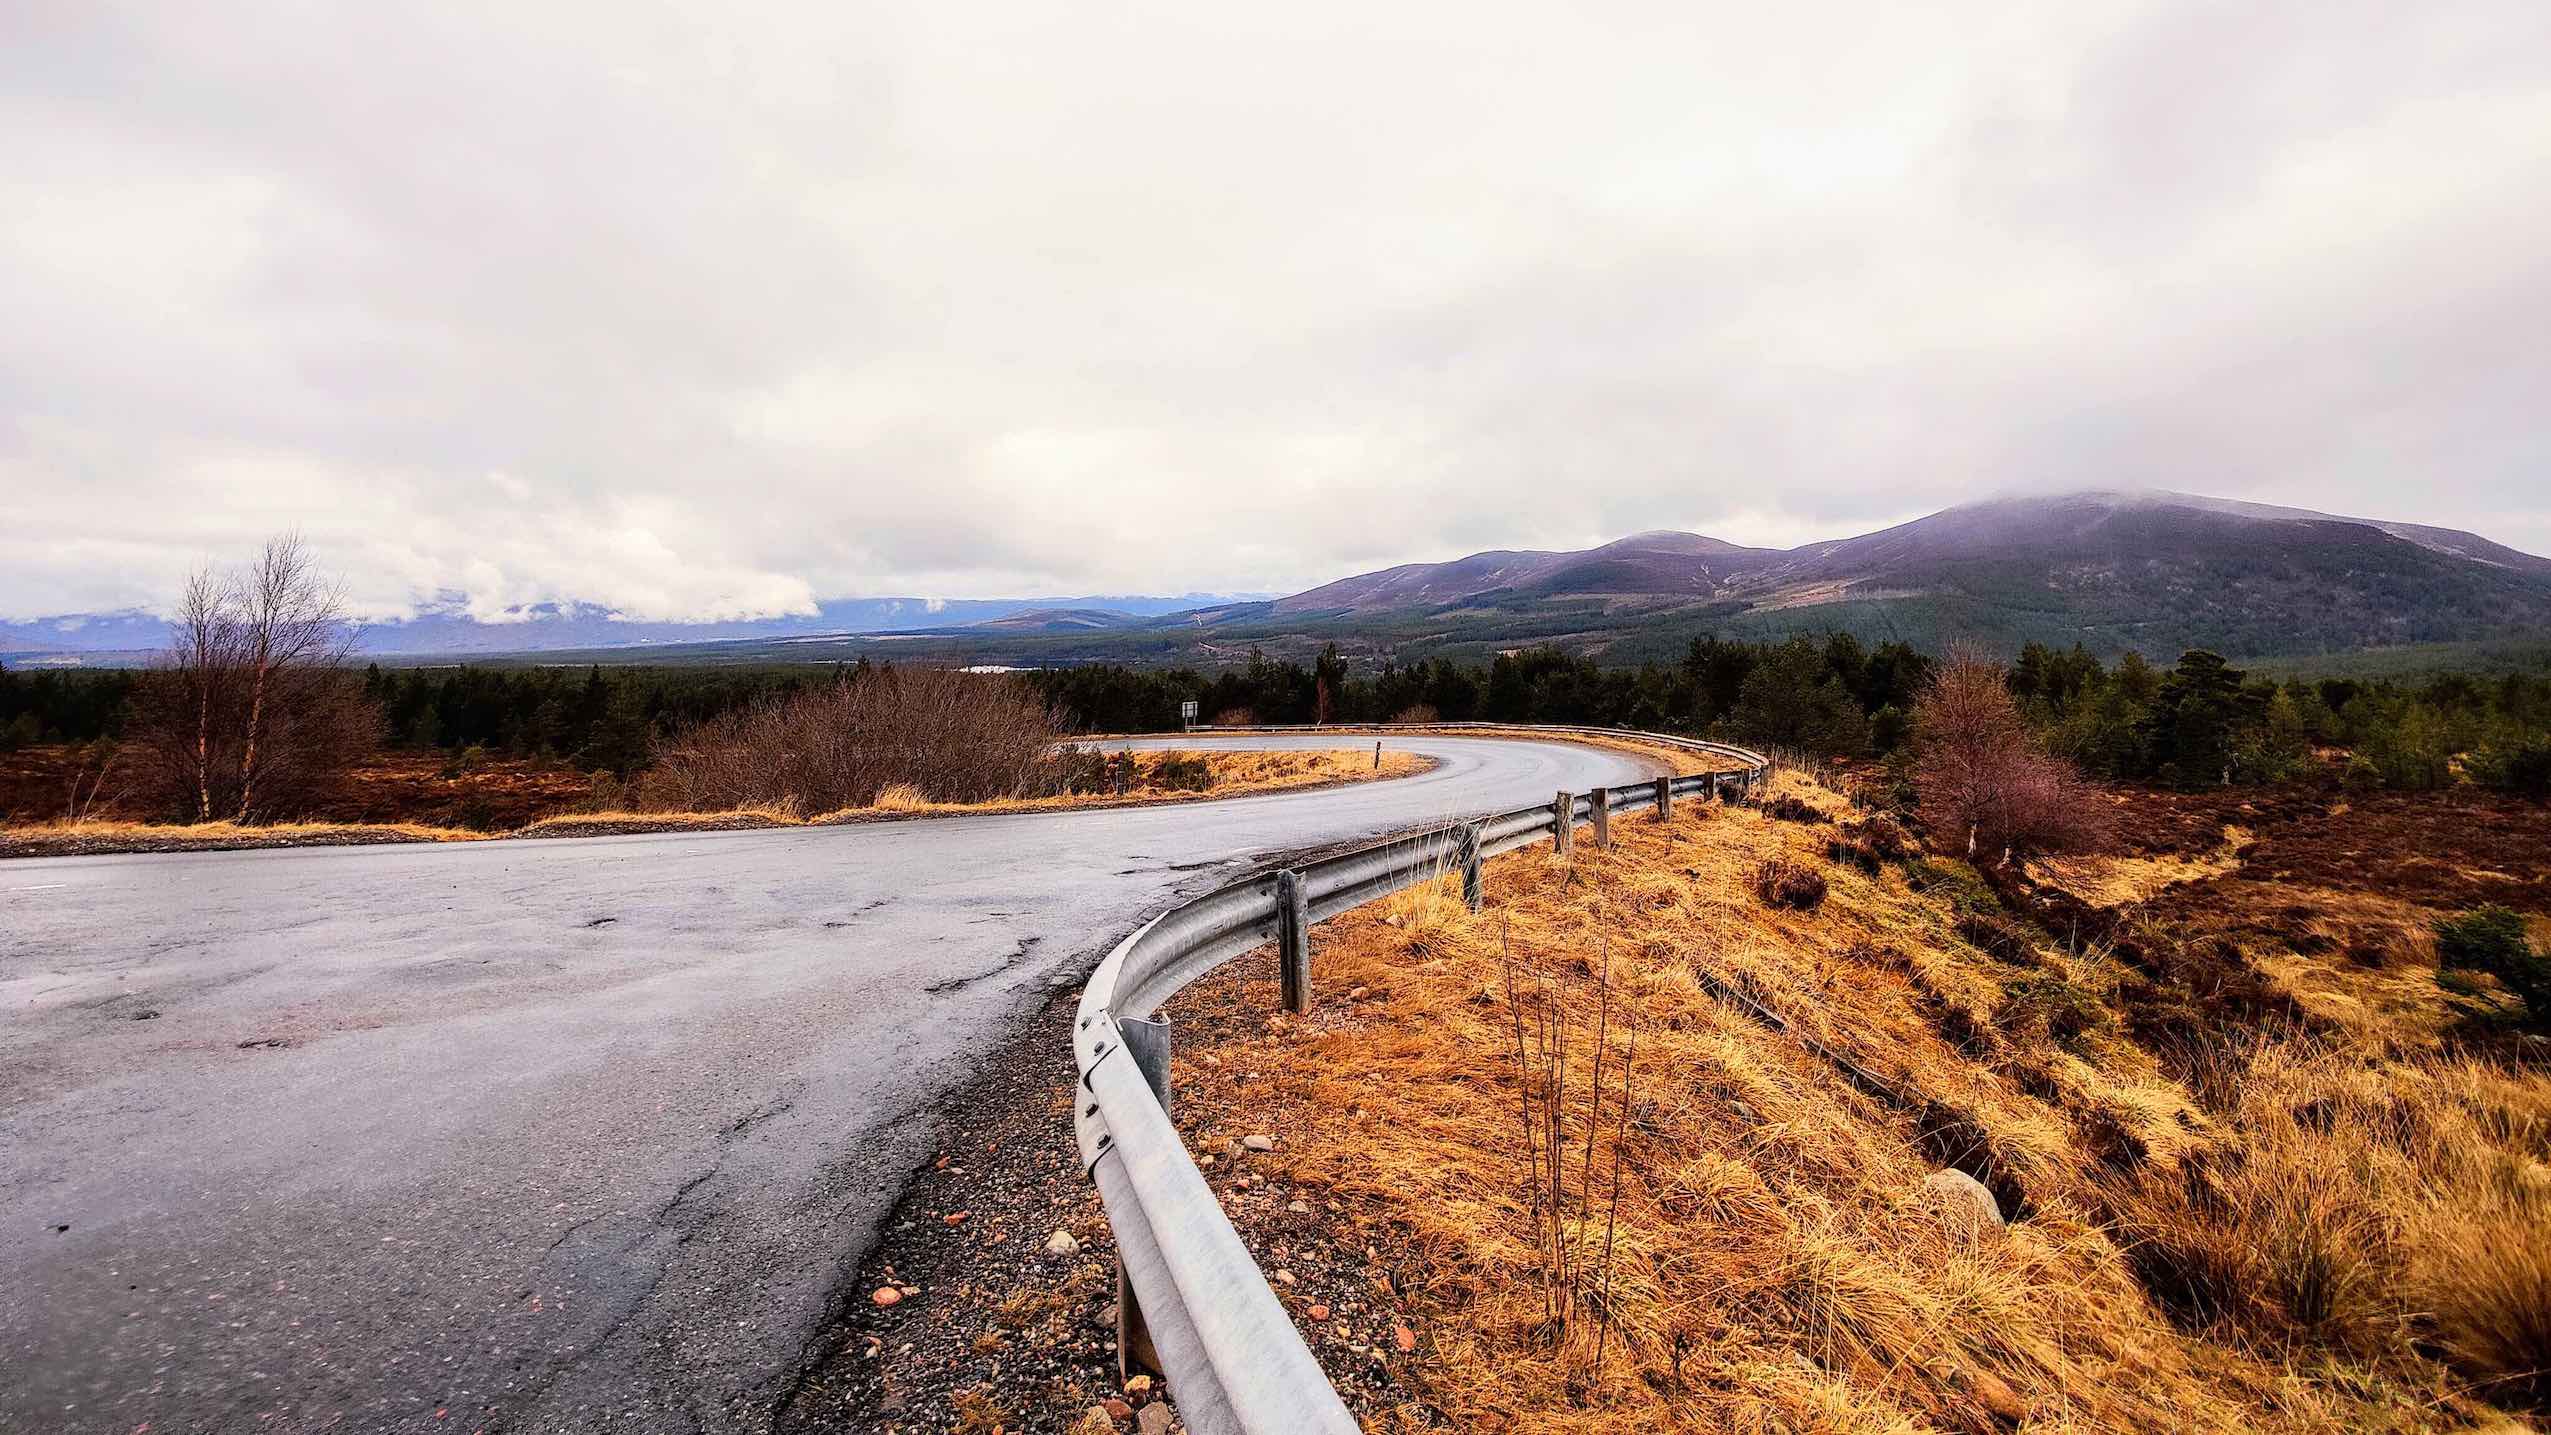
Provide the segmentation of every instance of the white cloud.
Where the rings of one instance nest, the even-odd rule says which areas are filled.
[[[164,6],[38,2],[0,50],[0,615],[164,602],[186,567],[297,523],[381,614],[458,590],[485,616],[574,599],[657,619],[807,611],[816,595],[1289,589],[1358,568],[1495,546],[1568,546],[1669,525],[1776,544],[1870,529],[1947,501],[2017,487],[2144,483],[2457,525],[2551,551],[2539,394],[2550,391],[2551,10],[2529,0],[2041,6],[1216,7],[769,5],[662,10],[592,3]]]

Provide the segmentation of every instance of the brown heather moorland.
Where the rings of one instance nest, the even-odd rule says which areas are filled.
[[[2148,820],[2126,810],[2152,798],[2112,793],[2128,851],[2022,875],[1904,853],[1831,791],[1789,774],[1773,790],[1791,821],[1743,808],[1690,807],[1672,826],[1625,819],[1606,853],[1582,830],[1570,864],[1532,847],[1490,864],[1487,909],[1474,917],[1440,884],[1343,916],[1316,933],[1317,1008],[1281,1018],[1263,953],[1180,998],[1178,1117],[1214,1185],[1368,1429],[1854,1431],[2522,1430],[2551,1394],[2551,1078],[2510,997],[2483,981],[2438,982],[2429,924],[2477,885],[2543,919],[2544,813],[2512,807],[2477,825],[2449,801],[2382,803],[2382,842],[2419,844],[2449,867],[2529,830],[2531,876],[2491,868],[2388,895],[2384,862],[2305,862],[2327,807],[2228,813],[2192,800]],[[1765,902],[1753,877],[1773,860],[1822,876],[1828,893],[1806,908]],[[2008,1228],[1978,1222],[1942,1168],[1962,1170],[1994,1194]],[[2261,851],[2295,854],[2275,872],[2252,870]],[[2069,933],[2030,918],[2072,912]]]

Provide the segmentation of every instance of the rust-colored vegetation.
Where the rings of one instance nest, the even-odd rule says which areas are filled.
[[[2189,924],[2190,888],[2245,880],[2219,829],[2194,833],[2179,886],[2111,882],[2123,904],[2025,900],[2046,886],[2020,870],[1914,853],[1901,835],[1694,805],[1670,824],[1620,819],[1607,853],[1581,833],[1570,862],[1533,847],[1492,861],[1480,915],[1441,884],[1345,915],[1316,934],[1314,1013],[1274,1019],[1271,964],[1253,957],[1182,997],[1179,1118],[1196,1150],[1219,1151],[1241,1130],[1281,1130],[1276,1150],[1206,1170],[1266,1264],[1303,1277],[1278,1288],[1373,1430],[2438,1430],[2497,1426],[2551,1396],[2551,1089],[2538,1048],[2484,1021],[2514,1004],[2485,982],[2439,984],[2429,907],[2351,886],[2273,882],[2288,906],[2239,925]],[[1811,911],[1764,900],[1755,880],[1768,866],[1814,873],[1828,893]],[[1844,796],[1785,775],[1770,796],[1841,813]],[[1396,1350],[1368,1334],[1398,1323],[1416,1337]]]

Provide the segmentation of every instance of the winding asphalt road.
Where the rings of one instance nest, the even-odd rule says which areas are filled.
[[[1440,764],[1411,779],[1212,803],[759,832],[19,861],[0,866],[0,1431],[762,1431],[808,1359],[811,1343],[909,1172],[935,1148],[932,1108],[1056,986],[1075,984],[1110,944],[1151,912],[1236,874],[1255,855],[1357,838],[1652,774],[1640,758],[1559,742],[1439,737],[1390,740]],[[1338,738],[1274,736],[1222,745],[1335,747]]]

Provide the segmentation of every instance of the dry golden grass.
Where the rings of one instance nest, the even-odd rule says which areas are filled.
[[[2542,1311],[2551,1310],[2551,1083],[2466,1062],[2334,1042],[2266,1047],[2229,1079],[2230,1106],[2211,1110],[2125,1034],[2118,961],[2044,940],[1993,956],[1962,939],[1953,907],[1891,865],[1874,874],[1825,860],[1826,829],[1709,808],[1672,824],[1624,819],[1607,854],[1582,830],[1573,863],[1530,848],[1490,864],[1488,911],[1469,915],[1447,883],[1400,895],[1321,928],[1314,962],[1324,1007],[1233,1041],[1214,1064],[1189,1063],[1200,1103],[1248,1102],[1253,1123],[1286,1131],[1270,1171],[1338,1199],[1364,1234],[1394,1246],[1395,1283],[1427,1332],[1418,1391],[1386,1427],[1541,1432],[1682,1429],[1764,1431],[2048,1430],[2445,1430],[2497,1418],[2473,1394],[2521,1404],[2529,1371],[2551,1364]],[[1527,1108],[1551,1092],[1532,1039],[1547,990],[1564,1047],[1561,1280],[1546,1236],[1548,1165],[1524,1139]],[[2011,1226],[1971,1236],[1924,1188],[1927,1175],[1952,1161],[2000,1190]],[[1711,983],[1750,994],[1894,1089],[1880,1100],[1820,1057],[1712,995]],[[1814,912],[1769,907],[1748,880],[1770,858],[1816,868],[1832,890]],[[1231,1072],[1284,1073],[1235,1095]],[[1837,806],[1788,776],[1774,790]],[[1587,1095],[1600,1050],[1605,1094]]]
[[[912,784],[896,783],[880,791],[870,809],[879,812],[916,812],[930,809],[934,804],[925,792]]]
[[[83,843],[104,846],[123,841],[158,847],[193,845],[233,846],[248,842],[278,844],[321,844],[334,841],[370,841],[455,842],[481,840],[497,834],[411,823],[355,823],[301,822],[252,825],[222,821],[179,826],[122,820],[90,820],[0,827],[0,847],[15,844]]]
[[[1011,799],[979,803],[941,803],[907,784],[887,788],[872,806],[823,814],[806,820],[819,824],[868,820],[880,814],[956,814],[1065,810],[1078,808],[1154,804],[1258,794],[1414,775],[1432,768],[1433,760],[1405,752],[1384,752],[1378,767],[1370,750],[1227,752],[1154,750],[1144,753],[1127,794],[1108,792]],[[1160,759],[1173,756],[1204,759],[1210,772],[1206,787],[1194,789],[1165,786],[1155,780]]]
[[[2145,901],[2174,883],[2198,881],[2227,874],[2240,868],[2239,849],[2251,835],[2238,826],[2225,826],[2222,844],[2208,853],[2193,857],[2176,853],[2158,856],[2081,856],[2051,859],[2031,864],[2032,875],[2101,907]]]
[[[689,812],[610,809],[566,814],[540,819],[509,835],[552,837],[598,834],[803,825],[808,820],[789,807],[755,806],[719,812]]]

